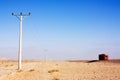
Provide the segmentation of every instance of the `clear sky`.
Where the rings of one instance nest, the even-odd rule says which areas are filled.
[[[18,14],[21,12],[25,13],[31,12],[31,16],[23,18],[23,49],[22,53],[23,59],[45,59],[45,55],[46,56],[48,60],[58,60],[79,59],[96,59],[98,58],[98,54],[105,53],[109,55],[111,59],[119,58],[120,60],[120,0],[0,0],[0,57],[8,58],[17,59],[18,52],[19,32],[19,21],[16,17],[11,15],[12,12],[16,13],[14,14]]]

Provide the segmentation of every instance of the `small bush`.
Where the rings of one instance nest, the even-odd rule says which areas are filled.
[[[60,80],[60,79],[55,77],[51,80]]]
[[[58,64],[54,64],[57,66],[58,66]]]
[[[9,65],[5,65],[5,67],[13,66],[13,64]]]
[[[13,66],[13,64],[9,65],[12,66]]]
[[[5,67],[8,67],[10,65],[5,65]]]
[[[30,69],[29,72],[31,72],[36,71],[34,69]]]
[[[51,69],[53,70],[49,70],[48,73],[59,72],[59,70],[57,69]]]
[[[19,70],[16,72],[23,72],[23,70]]]

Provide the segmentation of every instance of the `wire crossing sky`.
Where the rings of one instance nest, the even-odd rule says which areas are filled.
[[[120,1],[118,0],[0,0],[0,57],[3,58],[8,58],[17,59],[18,52],[19,38],[19,22],[16,18],[11,15],[12,12],[17,13],[19,14],[20,12],[25,13],[31,12],[31,16],[29,17],[23,17],[23,49],[22,53],[23,59],[37,59],[44,60],[46,56],[47,60],[58,60],[79,59],[96,59],[98,58],[98,54],[105,53],[109,55],[111,59],[116,59],[120,58]]]

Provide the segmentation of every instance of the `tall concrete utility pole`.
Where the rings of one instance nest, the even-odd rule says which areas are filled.
[[[22,65],[21,66],[22,58],[22,17],[25,16],[30,16],[30,13],[26,14],[22,14],[22,11],[20,14],[16,14],[12,13],[12,16],[16,16],[19,20],[20,22],[20,26],[19,39],[19,45],[18,58],[18,70],[20,70]]]

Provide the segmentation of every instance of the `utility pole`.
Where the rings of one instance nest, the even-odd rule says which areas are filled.
[[[19,39],[19,44],[18,57],[18,70],[20,70],[22,65],[21,66],[22,58],[22,20],[23,16],[30,16],[30,13],[26,14],[24,14],[21,12],[20,14],[16,14],[12,13],[12,16],[16,16],[19,20],[20,22],[20,26]]]

